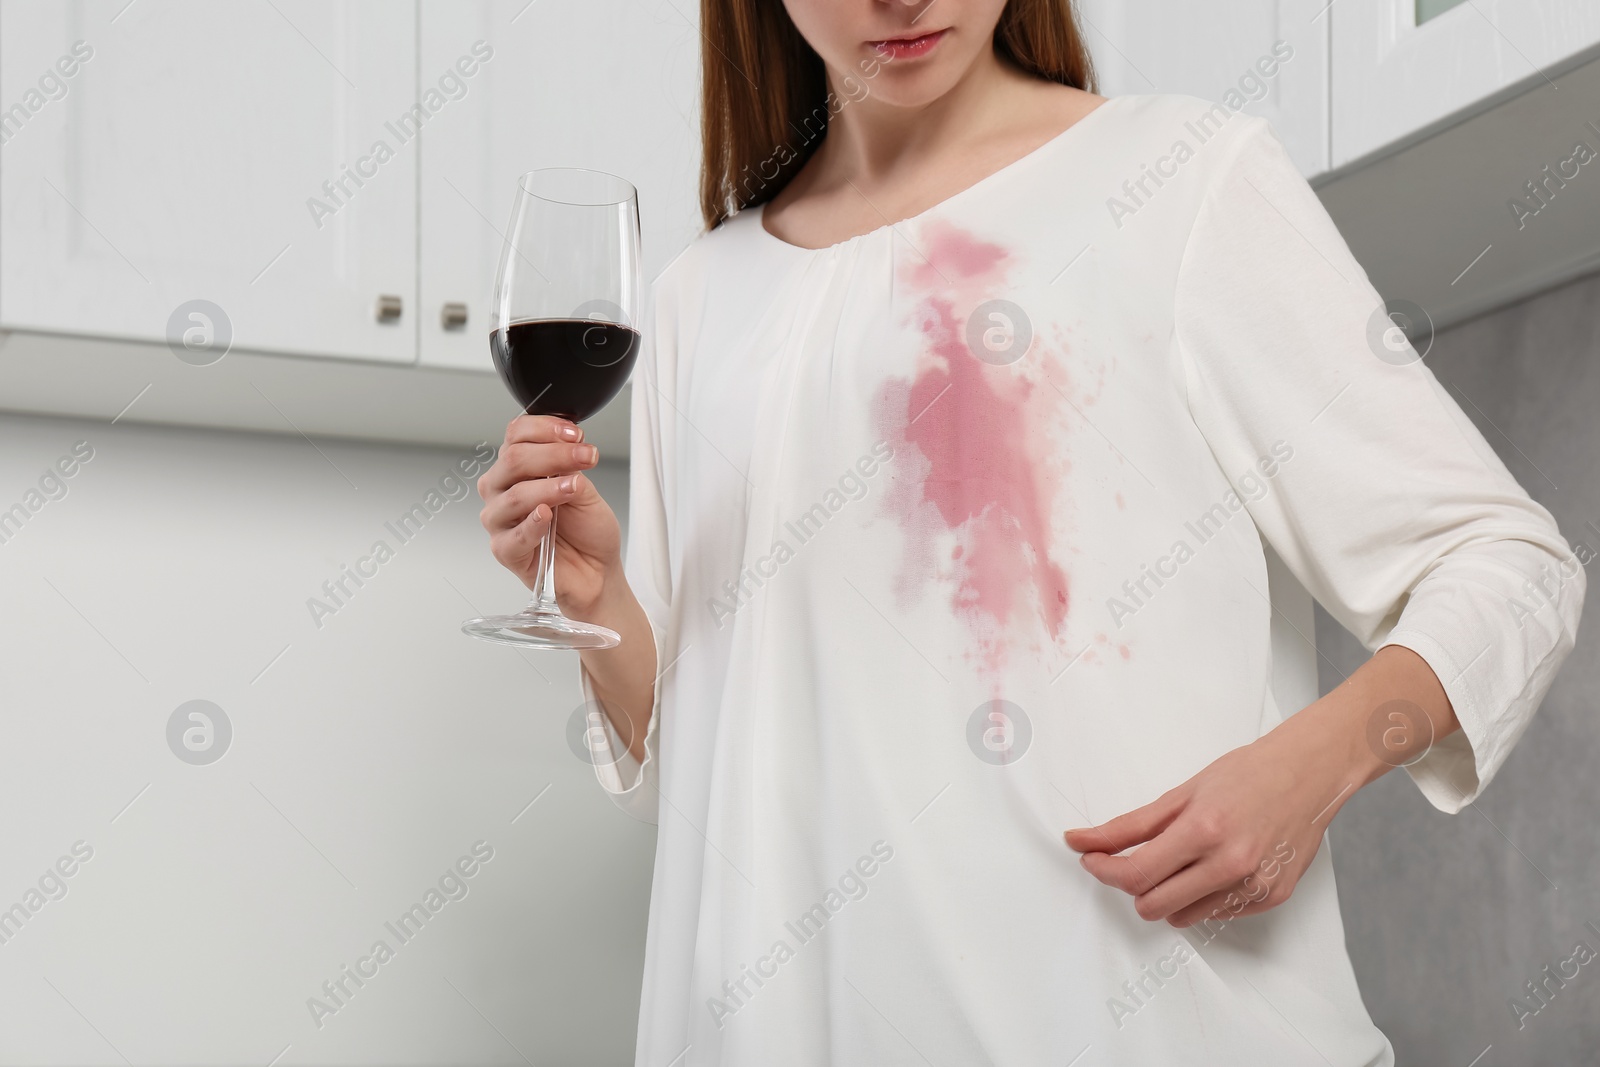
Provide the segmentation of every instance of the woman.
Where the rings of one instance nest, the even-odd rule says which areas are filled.
[[[656,280],[650,343],[634,381],[630,544],[623,564],[617,520],[582,473],[599,458],[570,423],[521,416],[481,488],[495,557],[529,583],[549,506],[562,504],[557,563],[563,611],[619,630],[620,648],[582,654],[585,693],[604,710],[599,779],[627,811],[660,825],[636,1061],[642,1065],[754,1064],[1391,1064],[1392,1050],[1363,1007],[1347,956],[1323,831],[1356,789],[1402,763],[1434,806],[1455,813],[1477,796],[1523,730],[1573,641],[1585,579],[1547,512],[1528,498],[1388,320],[1381,301],[1265,122],[1187,96],[1098,97],[1067,0],[705,0],[703,208],[709,230]],[[1302,710],[1274,705],[1265,546],[1376,655],[1339,688]]]

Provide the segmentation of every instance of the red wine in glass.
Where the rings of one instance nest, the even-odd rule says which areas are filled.
[[[599,412],[618,393],[630,375],[639,347],[639,331],[611,322],[575,319],[519,321],[491,332],[490,343],[494,363],[502,379],[526,413],[558,416],[580,422]]]
[[[614,398],[628,379],[640,349],[640,334],[635,324],[640,297],[639,228],[636,190],[623,179],[600,171],[553,167],[521,176],[491,303],[490,350],[498,374],[526,414],[558,416],[576,422],[590,418]],[[464,632],[483,639],[541,649],[598,649],[619,645],[620,637],[609,628],[563,616],[556,603],[553,569],[557,509],[552,509],[539,552],[532,603],[520,613],[472,619],[463,625]]]

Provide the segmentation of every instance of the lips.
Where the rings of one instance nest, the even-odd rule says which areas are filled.
[[[912,59],[926,55],[934,49],[947,33],[947,30],[938,30],[915,36],[906,36],[878,41],[869,42],[869,47],[882,56],[886,56],[894,60]]]

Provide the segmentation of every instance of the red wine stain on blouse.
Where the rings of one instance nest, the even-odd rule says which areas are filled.
[[[916,306],[922,346],[914,378],[888,380],[876,399],[880,429],[893,444],[911,446],[923,462],[898,466],[913,477],[898,484],[886,499],[906,532],[909,549],[903,578],[918,582],[935,573],[930,552],[932,538],[954,533],[957,543],[949,555],[955,585],[951,606],[970,626],[985,666],[996,670],[1006,658],[1005,634],[1030,603],[1052,637],[1060,638],[1069,607],[1068,577],[1051,555],[1052,480],[1040,476],[1037,459],[1047,447],[1027,413],[1035,384],[1015,364],[995,365],[977,359],[966,343],[966,317],[979,302],[1005,296],[1003,276],[1009,253],[948,224],[933,223],[924,229],[923,256],[905,269],[905,281],[923,296]]]
[[[922,236],[924,246],[919,256],[915,257],[907,272],[907,280],[913,288],[929,293],[947,289],[964,279],[984,281],[998,281],[999,269],[1010,255],[998,245],[981,241],[952,225],[935,222],[925,227]],[[988,298],[980,295],[979,300]]]

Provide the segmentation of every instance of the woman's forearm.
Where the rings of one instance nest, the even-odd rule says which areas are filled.
[[[1149,804],[1100,825],[1067,831],[1066,845],[1083,854],[1082,865],[1098,880],[1132,894],[1141,917],[1183,926],[1267,910],[1287,899],[1319,848],[1329,821],[1358,789],[1394,767],[1412,763],[1460,726],[1444,688],[1425,660],[1404,646],[1385,646],[1341,685],[1250,744],[1224,754],[1190,779]]]
[[[595,697],[633,757],[642,762],[645,753],[644,742],[653,704],[657,669],[655,639],[646,615],[619,568],[607,576],[595,602],[580,609],[563,606],[572,617],[608,627],[619,633],[622,643],[611,649],[581,651],[582,665],[588,674]]]
[[[1461,727],[1446,692],[1426,660],[1407,647],[1393,645],[1383,647],[1335,689],[1301,712],[1326,727],[1328,744],[1336,750],[1344,746],[1352,793],[1395,767],[1414,763],[1434,745]]]

